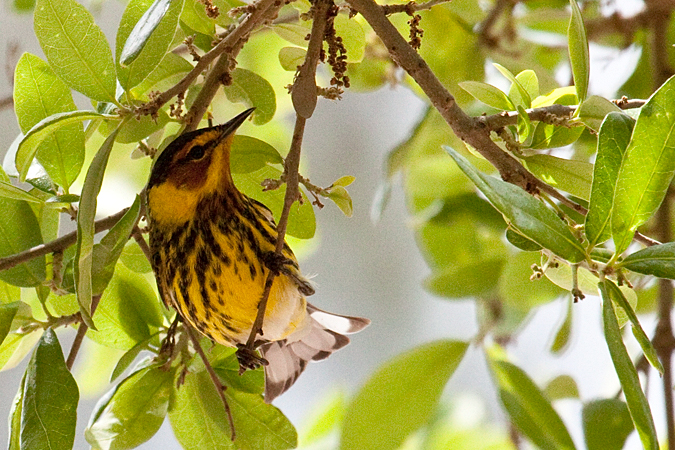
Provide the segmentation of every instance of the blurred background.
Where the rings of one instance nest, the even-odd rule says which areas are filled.
[[[348,189],[353,199],[354,215],[348,219],[329,201],[322,210],[317,210],[317,237],[299,251],[303,273],[313,276],[318,293],[310,300],[319,307],[337,313],[370,317],[373,325],[352,338],[352,344],[324,362],[310,366],[291,390],[274,402],[300,430],[312,417],[312,411],[337,391],[352,393],[385,361],[407,349],[443,337],[471,342],[478,332],[476,304],[470,299],[455,301],[437,298],[425,292],[420,282],[430,273],[416,245],[413,228],[400,184],[395,185],[387,207],[378,223],[371,221],[370,208],[383,175],[383,163],[388,152],[407,137],[425,110],[425,104],[405,87],[388,87],[366,94],[347,92],[341,101],[320,100],[315,114],[308,122],[303,147],[303,174],[322,187],[342,176],[353,175],[357,179]],[[582,400],[612,396],[620,389],[601,333],[600,304],[597,298],[589,297],[574,306],[574,332],[570,348],[559,358],[547,352],[553,335],[563,320],[569,299],[562,298],[534,310],[510,345],[512,360],[542,387],[555,373],[569,373],[578,383]],[[461,429],[486,429],[506,433],[507,427],[480,347],[472,345],[448,386],[443,398],[450,412],[447,419]],[[17,15],[8,2],[0,2],[0,56],[4,72],[0,73],[0,98],[12,95],[11,76],[18,57],[25,51],[44,57],[32,30],[32,15]],[[113,156],[115,170],[107,173],[99,203],[100,216],[108,215],[129,204],[145,182],[150,161],[131,161],[128,150],[118,149]],[[599,66],[593,73],[592,88],[597,93],[611,96],[623,82],[602,81],[602,70],[617,73],[611,62],[622,55],[604,53],[596,47],[592,54]],[[111,386],[93,386],[82,382],[76,448],[88,447],[82,434],[95,401]],[[0,417],[7,416],[27,361],[0,375]],[[112,42],[124,5],[116,0],[102,2],[93,8],[94,17]],[[0,157],[20,132],[12,108],[0,110]],[[579,402],[563,400],[555,403],[577,442],[582,443]],[[140,448],[179,449],[167,421],[157,435]],[[658,433],[664,429],[658,386],[649,390]],[[81,353],[76,365],[86,366],[88,355],[101,350],[90,346]],[[276,117],[293,124],[289,109],[279,108]],[[654,317],[641,319],[647,335],[653,333]],[[59,333],[65,349],[74,335],[72,329]],[[0,419],[0,441],[8,434],[6,420]],[[639,441],[633,435],[625,448],[639,448]],[[636,354],[639,347],[629,340],[629,350]]]

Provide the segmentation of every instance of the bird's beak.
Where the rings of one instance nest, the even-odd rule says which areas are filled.
[[[221,133],[220,138],[224,139],[233,134],[254,111],[255,107],[246,110],[235,117],[229,121],[223,124],[218,126]]]

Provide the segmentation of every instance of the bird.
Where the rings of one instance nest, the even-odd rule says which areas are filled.
[[[173,307],[184,322],[216,343],[242,349],[245,345],[255,320],[267,276],[273,270],[275,274],[263,320],[262,334],[257,341],[265,372],[265,401],[269,403],[291,387],[310,361],[322,360],[351,341],[344,335],[360,331],[371,323],[368,319],[335,314],[324,311],[307,302],[306,297],[314,294],[314,287],[301,273],[296,257],[284,241],[282,255],[276,253],[277,228],[271,211],[263,204],[245,195],[235,185],[230,170],[230,153],[235,131],[254,112],[252,107],[223,124],[184,133],[171,142],[155,159],[146,188],[146,203],[152,266],[161,298],[167,307]]]

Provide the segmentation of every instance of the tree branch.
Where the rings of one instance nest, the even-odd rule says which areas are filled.
[[[66,365],[69,370],[72,370],[75,360],[80,349],[84,338],[89,328],[84,322],[80,322],[79,329],[78,327],[77,333],[70,350],[67,358]],[[91,316],[93,316],[101,298],[101,294],[92,296],[91,309]]]
[[[314,16],[307,55],[293,86],[292,92],[296,92],[300,82],[305,86],[314,85],[314,102],[310,102],[311,112],[307,104],[300,104],[303,113],[296,112],[296,121],[292,140],[289,152],[285,160],[283,176],[287,186],[283,208],[277,228],[277,237],[275,251],[278,255],[282,255],[290,208],[299,197],[299,166],[302,143],[307,114],[311,117],[316,100],[317,93],[315,80],[318,57],[321,50],[326,28],[327,14],[333,4],[332,0],[316,0],[313,6]],[[258,312],[245,347],[249,351],[253,351],[255,347],[255,339],[258,334],[263,335],[263,325],[266,306],[274,279],[276,275],[275,271],[270,271],[266,280],[264,291],[258,307]]]
[[[191,131],[196,129],[223,81],[223,77],[232,70],[235,63],[235,59],[243,46],[248,40],[250,35],[257,26],[261,26],[265,21],[274,19],[284,4],[282,0],[260,0],[248,7],[247,10],[252,10],[240,24],[218,44],[222,51],[220,57],[208,74],[202,88],[185,118],[185,131]]]
[[[27,261],[56,251],[60,251],[64,250],[77,242],[77,233],[74,231],[48,243],[39,245],[23,252],[0,259],[0,271],[9,269],[17,265]],[[95,222],[95,233],[110,229],[122,218],[129,208],[124,209],[110,216]]]
[[[184,322],[184,329],[195,349],[201,358],[223,404],[227,415],[231,431],[231,440],[235,441],[236,435],[233,419],[230,407],[224,393],[226,388],[221,382],[218,376],[215,372],[202,348],[198,339],[193,332],[193,330],[187,322]]]
[[[382,8],[385,15],[389,15],[403,12],[411,16],[413,13],[418,11],[429,10],[435,6],[452,1],[453,0],[430,0],[424,3],[417,3],[414,1],[410,1],[405,4],[399,4],[383,5]]]

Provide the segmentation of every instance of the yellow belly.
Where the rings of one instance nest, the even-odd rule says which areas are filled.
[[[258,307],[269,271],[261,262],[260,253],[273,250],[272,244],[267,245],[255,236],[256,248],[242,234],[228,231],[224,233],[216,224],[209,226],[210,234],[198,233],[194,243],[194,251],[190,251],[186,261],[180,263],[182,270],[177,270],[171,286],[177,307],[183,317],[199,330],[218,343],[232,346],[246,341],[256,316]],[[270,341],[280,340],[307,326],[306,301],[293,281],[283,274],[275,277],[267,304],[262,339]]]

